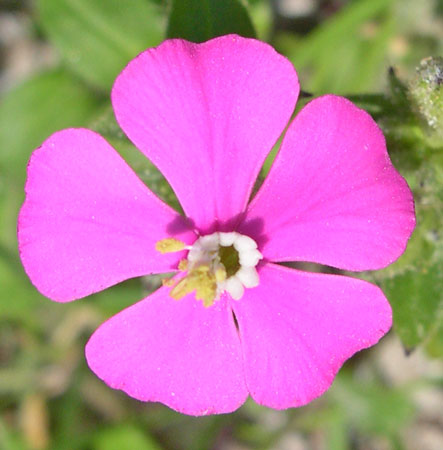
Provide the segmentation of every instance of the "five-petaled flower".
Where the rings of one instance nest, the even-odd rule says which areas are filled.
[[[343,276],[299,271],[277,263],[293,261],[308,261],[355,271],[381,268],[393,262],[404,250],[415,223],[413,200],[408,186],[389,161],[382,132],[369,115],[344,98],[328,95],[314,99],[297,114],[285,133],[281,147],[268,176],[256,196],[249,202],[254,183],[266,156],[289,122],[300,89],[291,63],[265,43],[232,35],[197,44],[173,39],[140,54],[119,74],[112,91],[112,102],[118,123],[133,143],[159,168],[174,189],[187,217],[183,217],[156,197],[102,137],[87,129],[68,129],[53,134],[34,152],[29,163],[26,198],[19,217],[18,233],[20,253],[27,274],[42,294],[62,303],[88,295],[132,277],[176,271],[178,275],[151,295],[109,319],[92,335],[85,349],[90,368],[109,385],[143,401],[158,401],[184,413],[196,415],[230,412],[239,407],[249,395],[260,404],[279,409],[303,405],[327,391],[342,363],[356,352],[377,342],[391,327],[391,308],[379,288],[367,282]]]

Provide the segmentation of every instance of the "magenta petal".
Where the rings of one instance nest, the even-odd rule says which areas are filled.
[[[391,309],[381,290],[376,286],[360,280],[334,275],[307,273],[268,263],[260,272],[260,286],[254,289],[248,289],[241,300],[232,304],[238,321],[245,360],[246,383],[251,396],[260,404],[279,409],[304,405],[320,395],[329,388],[335,375],[345,360],[358,351],[375,344],[391,327]]]
[[[206,309],[191,294],[178,302],[169,297],[167,288],[161,288],[149,297],[126,309],[106,322],[93,334],[86,347],[86,355],[89,366],[97,375],[113,388],[120,389],[138,400],[161,402],[180,412],[193,415],[202,415],[231,412],[239,407],[245,400],[248,394],[245,386],[240,342],[234,323],[231,311],[223,300]]]
[[[199,45],[181,40],[169,40],[156,48],[145,51],[129,64],[116,80],[112,93],[112,100],[118,122],[128,136],[159,168],[173,187],[187,215],[192,218],[199,229],[208,231],[215,221],[226,223],[244,210],[257,175],[265,158],[287,123],[293,110],[299,90],[297,76],[290,62],[265,43],[232,35],[219,37]]]
[[[239,230],[245,232],[259,222],[267,239],[261,249],[265,257],[272,261],[311,261],[350,270],[378,269],[389,264],[401,255],[415,225],[414,205],[412,195],[405,181],[395,169],[389,159],[382,132],[370,116],[344,98],[333,96],[324,96],[309,103],[297,116],[287,131],[280,151],[265,183],[252,204],[248,213],[248,222]]]
[[[26,199],[19,216],[18,229],[19,250],[24,267],[31,280],[43,294],[57,301],[69,301],[92,293],[131,277],[169,271],[176,268],[180,254],[160,255],[155,249],[156,241],[174,235],[191,242],[195,237],[193,233],[183,231],[185,226],[181,217],[151,193],[119,155],[102,137],[91,131],[83,129],[69,129],[54,134],[33,153],[28,168],[28,180],[26,186]]]

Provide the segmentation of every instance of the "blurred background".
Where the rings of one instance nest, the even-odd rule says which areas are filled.
[[[438,0],[223,0],[22,0],[0,0],[0,449],[44,449],[153,450],[168,449],[385,450],[443,450],[443,331],[442,318],[443,266],[443,60],[443,2]],[[392,266],[380,272],[357,275],[381,285],[394,308],[394,328],[376,347],[359,353],[344,366],[329,392],[304,408],[276,412],[249,401],[234,414],[196,418],[177,414],[161,404],[143,404],[105,386],[87,368],[83,351],[87,338],[108,317],[153,291],[159,284],[159,277],[132,280],[72,304],[56,304],[40,296],[25,276],[18,257],[15,232],[17,214],[23,199],[26,165],[32,150],[53,132],[64,127],[87,126],[100,132],[116,147],[148,185],[170,204],[177,206],[176,199],[161,175],[130,146],[114,121],[108,95],[114,79],[127,62],[147,47],[157,45],[168,36],[200,41],[231,31],[268,41],[295,64],[304,91],[315,96],[328,92],[346,96],[371,113],[386,133],[391,159],[413,188],[419,223],[406,253]],[[264,176],[272,160],[270,156],[263,169]]]

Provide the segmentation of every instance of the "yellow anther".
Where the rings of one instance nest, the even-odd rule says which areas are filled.
[[[179,261],[178,269],[181,271],[187,271],[188,269],[188,260],[184,259],[183,259]]]
[[[219,267],[215,272],[215,278],[217,282],[222,282],[226,280],[227,276],[226,269],[223,267]]]
[[[170,287],[174,286],[175,282],[173,278],[165,278],[160,281],[162,281],[162,285],[166,287]]]
[[[206,273],[210,271],[210,267],[209,266],[205,264],[201,264],[191,271],[197,274],[201,274]]]
[[[170,291],[170,295],[173,299],[178,300],[179,300],[194,290],[194,288],[187,278],[188,277],[185,277],[177,283],[177,285]]]
[[[211,306],[215,300],[217,292],[217,282],[214,273],[211,271],[209,266],[203,264],[194,268],[183,278],[176,284],[170,292],[171,297],[178,300],[192,292],[195,291],[195,295],[196,299],[201,300],[206,308],[207,307]]]
[[[211,306],[214,302],[216,297],[217,285],[214,278],[210,277],[205,277],[201,281],[196,288],[196,292],[195,296],[197,300],[202,300],[204,306],[207,307]]]
[[[171,253],[180,251],[185,249],[186,248],[186,244],[179,240],[174,238],[166,238],[156,242],[155,246],[156,250],[163,254],[166,253]]]
[[[216,294],[216,285],[215,283],[213,284],[200,286],[196,289],[196,293],[195,295],[197,300],[201,300],[203,303],[203,307],[208,307],[212,306],[215,300]]]

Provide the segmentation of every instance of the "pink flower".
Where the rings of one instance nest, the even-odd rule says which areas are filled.
[[[174,281],[108,320],[93,335],[86,346],[86,357],[91,370],[112,387],[142,401],[159,401],[182,413],[197,415],[234,411],[250,394],[257,403],[279,409],[303,405],[327,391],[342,363],[357,351],[375,344],[391,327],[391,308],[379,288],[364,281],[341,276],[299,271],[276,263],[288,261],[309,261],[355,271],[383,268],[400,256],[415,225],[413,199],[408,186],[389,161],[382,133],[371,117],[344,98],[328,95],[309,102],[290,124],[272,169],[256,197],[249,203],[250,193],[265,158],[291,118],[299,91],[297,76],[290,62],[264,43],[231,35],[198,44],[172,39],[142,53],[125,68],[113,85],[112,100],[117,120],[131,141],[161,170],[177,194],[187,218],[182,217],[154,195],[103,138],[87,129],[68,129],[53,134],[34,153],[29,164],[26,199],[19,216],[19,247],[25,270],[39,291],[57,302],[67,302],[96,292],[126,279],[154,273],[182,271]]]

